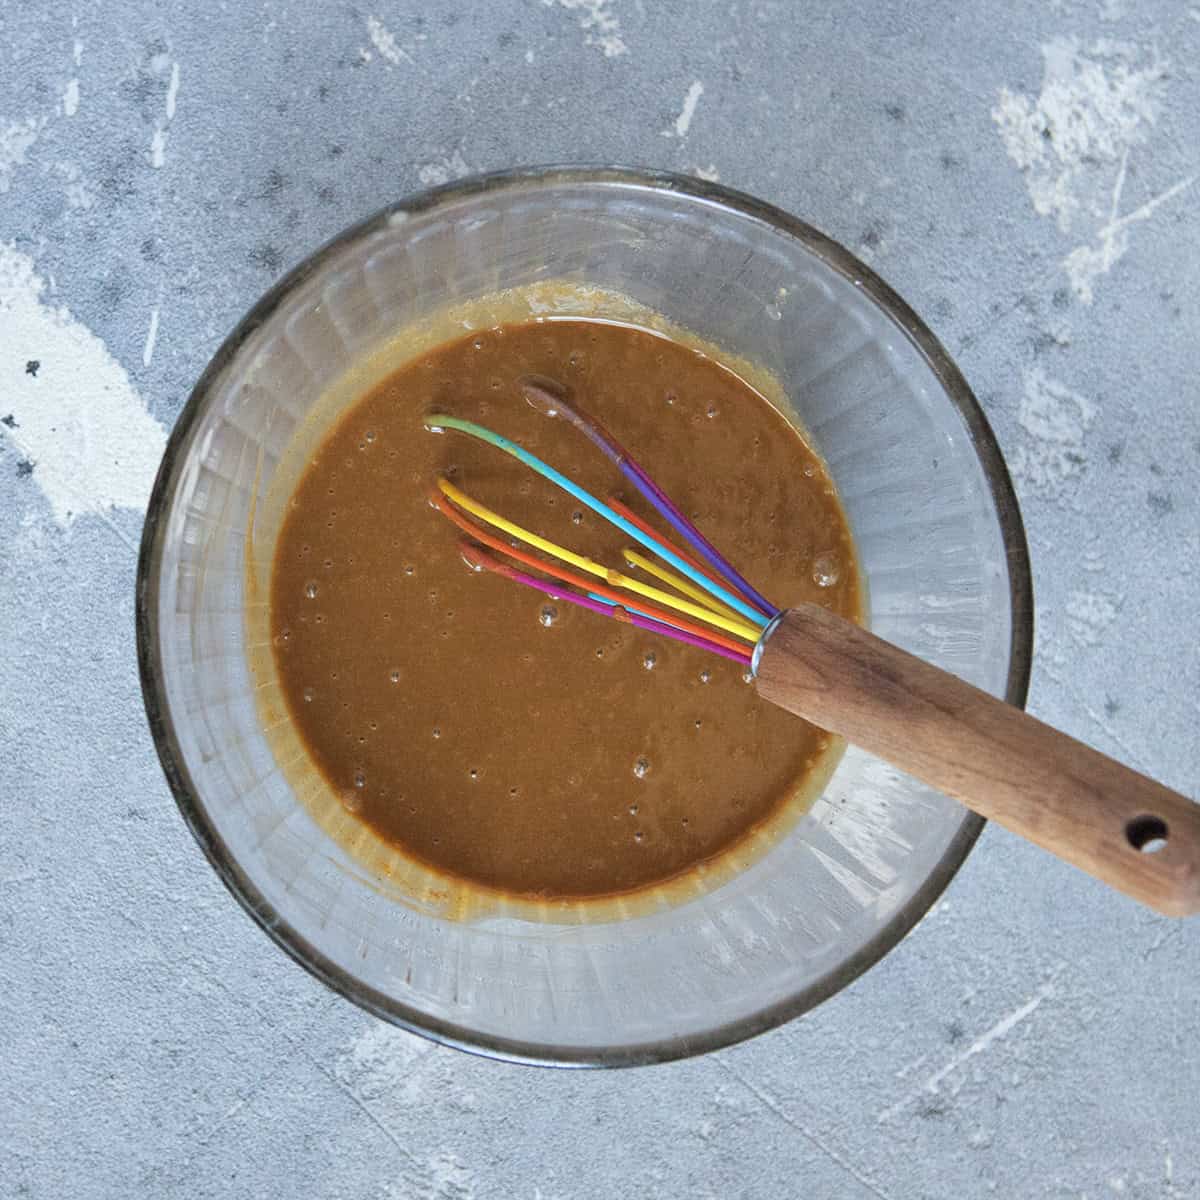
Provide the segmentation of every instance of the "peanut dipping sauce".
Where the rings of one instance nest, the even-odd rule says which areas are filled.
[[[405,855],[455,880],[524,896],[583,899],[631,891],[669,880],[732,848],[795,797],[838,749],[827,735],[759,699],[740,665],[569,605],[463,564],[457,530],[429,506],[428,495],[440,474],[503,515],[583,554],[622,569],[627,536],[506,455],[461,434],[427,432],[422,417],[436,410],[477,421],[517,441],[601,499],[617,494],[666,536],[662,522],[581,433],[525,403],[519,381],[531,374],[562,382],[578,406],[598,418],[744,575],[779,606],[809,599],[857,620],[861,598],[850,534],[827,471],[793,428],[750,384],[696,349],[632,326],[578,318],[498,326],[439,347],[390,375],[340,418],[300,477],[276,544],[269,590],[272,648],[288,713],[312,761],[352,814]]]

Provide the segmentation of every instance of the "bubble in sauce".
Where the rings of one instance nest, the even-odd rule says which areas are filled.
[[[826,552],[816,556],[813,561],[812,578],[819,587],[832,587],[840,580],[840,565],[836,555],[830,552]]]
[[[309,599],[315,599],[318,594],[318,586],[315,580],[310,580],[305,584],[304,591],[305,596]]]
[[[305,703],[312,703],[316,694],[312,687],[307,687],[303,689],[302,696]]]
[[[538,619],[540,624],[544,627],[549,627],[553,625],[558,617],[558,611],[553,605],[544,605],[540,610]]]
[[[700,672],[699,678],[701,683],[705,684],[709,683],[712,677],[711,672],[707,669],[705,669]]]
[[[343,806],[350,813],[357,813],[361,811],[364,805],[363,797],[359,791],[351,789],[347,789],[340,792],[340,799]]]
[[[392,684],[399,684],[401,677],[401,671],[397,668],[393,668],[389,674],[389,679]]]
[[[645,777],[650,772],[650,762],[644,757],[639,757],[635,762],[633,769],[634,776],[640,779]]]
[[[649,671],[654,669],[657,663],[657,657],[654,651],[648,651],[644,657],[643,661],[643,665],[646,670]]]

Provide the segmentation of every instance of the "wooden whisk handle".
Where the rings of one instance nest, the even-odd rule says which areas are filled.
[[[765,634],[756,651],[756,686],[760,696],[876,755],[1157,911],[1177,917],[1200,912],[1200,805],[940,669],[925,662],[820,607],[808,604],[786,611]]]

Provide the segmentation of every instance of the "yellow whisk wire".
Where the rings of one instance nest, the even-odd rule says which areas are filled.
[[[621,589],[635,593],[662,605],[724,630],[752,644],[757,642],[760,632],[741,618],[728,617],[639,581],[586,557],[575,553],[507,519],[468,495],[444,478],[439,478],[438,487],[445,496],[460,508],[486,523],[552,557],[568,563]]]
[[[662,566],[631,548],[627,548],[622,552],[627,565],[638,568],[674,588],[682,594],[692,599],[711,611],[732,619],[740,619],[734,611],[711,596],[702,589],[692,584],[676,573]]]

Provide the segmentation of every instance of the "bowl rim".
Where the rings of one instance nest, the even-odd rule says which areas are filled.
[[[766,1031],[795,1018],[841,990],[891,950],[921,919],[957,872],[984,827],[984,819],[965,809],[958,829],[941,858],[906,904],[854,955],[794,995],[698,1035],[611,1046],[565,1046],[499,1037],[435,1018],[364,983],[318,950],[271,905],[234,857],[210,819],[183,758],[163,683],[158,620],[159,576],[167,518],[186,449],[212,387],[243,346],[294,290],[348,246],[383,228],[398,215],[413,216],[478,195],[550,185],[593,185],[665,191],[718,206],[790,236],[862,291],[886,314],[918,351],[963,420],[996,506],[1010,583],[1011,631],[1005,700],[1024,708],[1029,684],[1033,642],[1033,593],[1026,536],[1012,481],[989,422],[964,377],[939,340],[898,293],[839,243],[782,209],[724,185],[651,168],[604,165],[549,165],[508,169],[475,176],[405,196],[342,231],[281,278],[248,312],[221,344],[193,388],[169,436],[148,505],[138,560],[135,619],[139,673],[149,726],[164,773],[183,818],[214,870],[249,915],[281,949],[323,983],[375,1016],[437,1042],[486,1057],[538,1066],[613,1067],[665,1062],[716,1050]]]

